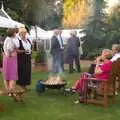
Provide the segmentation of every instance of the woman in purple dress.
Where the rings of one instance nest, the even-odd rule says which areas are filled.
[[[14,29],[9,29],[8,32],[8,34],[4,42],[4,46],[3,47],[4,51],[3,58],[3,74],[5,89],[8,91],[10,91],[14,89],[16,84],[16,80],[18,80],[17,65],[17,54],[16,50],[18,46],[16,44],[16,30]]]

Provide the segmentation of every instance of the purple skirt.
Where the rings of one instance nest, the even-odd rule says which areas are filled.
[[[4,55],[3,60],[3,74],[4,80],[18,80],[18,76],[17,67],[17,56],[7,57],[9,56]]]

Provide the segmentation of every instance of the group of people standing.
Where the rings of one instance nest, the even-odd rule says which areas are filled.
[[[12,90],[16,87],[16,83],[24,88],[26,88],[26,86],[31,84],[31,59],[32,43],[29,37],[28,36],[27,29],[26,31],[25,27],[22,27],[18,29],[8,29],[7,36],[4,42],[3,49],[3,75],[5,88],[7,91],[11,91]]]
[[[69,65],[69,73],[73,73],[74,71],[74,61],[78,72],[80,72],[81,71],[80,66],[80,56],[79,52],[80,42],[78,37],[77,36],[77,31],[71,31],[70,34],[70,38],[68,39],[66,47],[65,47],[63,42],[62,35],[61,37],[62,31],[60,30],[56,30],[55,29],[54,34],[51,40],[51,52],[53,60],[53,73],[62,73],[64,70],[64,62],[68,63]]]
[[[24,27],[22,27],[18,29],[8,29],[7,36],[4,42],[3,49],[3,72],[4,84],[7,91],[10,91],[15,88],[16,84],[20,85],[21,86],[26,89],[26,86],[31,84],[31,58],[32,46],[32,42],[29,36],[28,37],[28,32],[26,28]],[[56,30],[55,29],[54,34],[51,40],[51,52],[53,59],[53,73],[62,73],[64,70],[64,62],[67,61],[67,62],[69,65],[69,72],[72,73],[74,72],[74,68],[73,65],[75,61],[76,67],[78,72],[80,72],[80,66],[79,49],[80,43],[79,38],[75,35],[77,34],[76,31],[71,31],[70,33],[71,37],[68,39],[68,43],[66,47],[66,48],[65,48],[61,34],[62,34],[62,31],[60,30]],[[64,56],[65,50],[66,49],[66,56]],[[63,58],[66,58],[66,61],[65,59]]]

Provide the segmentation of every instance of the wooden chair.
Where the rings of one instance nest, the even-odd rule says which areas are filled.
[[[89,85],[90,81],[91,82],[96,84],[96,88],[95,86],[91,87],[90,88],[88,84],[88,92],[89,90],[93,91],[91,92],[96,91],[94,92],[95,96],[93,97],[89,97],[89,93],[86,100],[80,102],[89,103],[90,103],[102,105],[104,106],[104,109],[108,108],[109,100],[109,98],[113,98],[112,99],[113,104],[115,101],[115,87],[116,81],[119,81],[120,84],[120,59],[118,59],[118,60],[112,63],[112,69],[110,74],[110,78],[107,80],[98,79],[94,78],[87,78],[88,82]]]

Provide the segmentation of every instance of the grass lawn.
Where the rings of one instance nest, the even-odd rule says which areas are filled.
[[[38,95],[35,91],[35,85],[37,81],[37,80],[42,79],[47,77],[47,73],[33,72],[32,77],[32,83],[31,88],[32,90],[27,93],[25,97],[25,100],[26,104],[24,105],[19,104],[14,102],[11,98],[4,96],[0,96],[0,103],[6,104],[5,105],[5,111],[0,113],[0,120],[120,120],[120,97],[117,97],[117,99],[116,104],[112,105],[110,105],[107,112],[104,112],[104,111],[103,107],[92,105],[78,104],[74,104],[73,101],[76,100],[77,96],[75,95],[70,95],[66,96],[61,93],[59,92],[61,91],[47,89],[45,93]],[[70,75],[71,74],[66,73],[65,76],[65,78],[68,82],[68,86],[72,86],[70,85],[74,83],[75,79],[76,81],[79,77],[79,74],[75,73]]]

